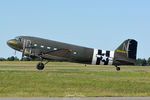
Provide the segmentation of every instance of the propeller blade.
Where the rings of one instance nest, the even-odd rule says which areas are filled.
[[[14,55],[16,56],[16,49]]]
[[[23,59],[24,55],[24,49],[22,52],[22,58],[20,59]]]
[[[22,53],[22,57],[21,60],[22,60],[25,54],[25,44],[26,46],[25,42],[26,44],[25,40],[24,40]]]

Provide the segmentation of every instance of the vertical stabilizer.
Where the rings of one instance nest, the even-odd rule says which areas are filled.
[[[115,50],[114,61],[114,65],[134,65],[136,61],[137,47],[137,41],[132,39],[129,39],[125,41]]]

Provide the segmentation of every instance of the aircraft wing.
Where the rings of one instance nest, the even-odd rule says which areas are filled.
[[[42,58],[49,59],[54,59],[57,60],[55,59],[60,60],[69,60],[70,56],[71,58],[71,52],[73,51],[66,49],[58,49],[60,50],[55,50],[43,53],[40,55]]]

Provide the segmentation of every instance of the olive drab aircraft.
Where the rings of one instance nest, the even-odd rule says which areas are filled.
[[[101,65],[113,65],[115,66],[117,71],[121,70],[120,69],[119,65],[134,65],[136,61],[137,45],[137,41],[132,39],[125,40],[117,49],[113,51],[97,49],[90,48],[74,45],[60,42],[51,40],[44,39],[36,37],[26,36],[19,36],[14,39],[7,41],[8,46],[18,51],[22,52],[22,57],[27,56],[32,58],[39,57],[41,58],[41,61],[37,64],[36,68],[39,70],[43,70],[45,65],[48,63],[42,63],[42,59],[45,59],[49,61],[52,60],[64,61],[75,62],[86,64]]]

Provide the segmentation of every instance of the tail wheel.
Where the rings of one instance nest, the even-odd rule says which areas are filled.
[[[44,64],[40,62],[39,62],[36,67],[38,70],[43,70],[44,68]]]
[[[115,65],[117,71],[120,71],[120,67],[117,66],[119,65]]]

